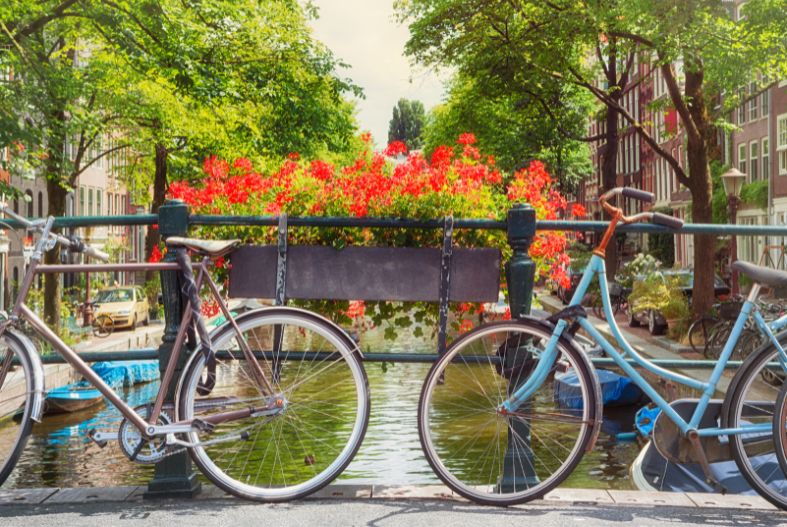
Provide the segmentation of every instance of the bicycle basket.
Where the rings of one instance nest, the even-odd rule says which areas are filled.
[[[623,292],[623,288],[619,283],[613,282],[609,284],[609,288],[608,286],[610,298],[611,297],[617,297],[622,296]]]
[[[735,320],[738,316],[742,308],[743,303],[739,301],[733,301],[720,304],[719,309],[719,315],[721,319],[726,320]]]

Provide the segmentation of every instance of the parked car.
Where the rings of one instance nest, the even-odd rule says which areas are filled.
[[[93,299],[96,305],[94,312],[94,319],[107,315],[111,318],[114,328],[134,328],[140,323],[148,326],[149,320],[149,303],[141,287],[137,286],[119,286],[100,290]]]
[[[664,316],[657,310],[644,310],[635,313],[629,308],[628,317],[628,322],[630,327],[638,327],[642,325],[647,325],[649,332],[653,335],[660,335],[665,333],[668,327],[668,324]],[[693,290],[694,283],[694,272],[690,269],[678,269],[676,270],[667,270],[660,272],[666,280],[676,277],[678,278],[677,282],[690,303]],[[714,292],[715,296],[720,302],[728,299],[730,292],[729,286],[718,276],[714,276]]]

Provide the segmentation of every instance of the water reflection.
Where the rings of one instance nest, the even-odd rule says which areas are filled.
[[[80,413],[45,417],[44,423],[36,425],[18,466],[4,486],[9,488],[134,485],[144,485],[153,477],[153,467],[130,462],[113,442],[102,450],[86,438],[88,429],[115,430],[123,417],[111,405],[106,404]],[[365,440],[354,460],[340,477],[342,482],[385,484],[433,484],[439,482],[422,454],[417,431],[417,409],[421,386],[430,364],[394,364],[366,363],[371,395],[371,418]],[[633,489],[627,470],[639,450],[635,443],[618,443],[602,431],[595,449],[587,454],[564,486]],[[415,353],[432,353],[436,346],[434,339],[414,336],[400,329],[396,343],[383,340],[384,326],[365,333],[361,344],[363,350]],[[123,396],[134,406],[152,401],[158,391],[158,382],[129,389]],[[630,430],[633,420],[633,416],[611,415],[624,430]],[[615,429],[604,427],[611,434]]]

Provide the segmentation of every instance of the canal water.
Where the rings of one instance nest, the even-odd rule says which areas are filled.
[[[34,426],[32,435],[17,467],[4,486],[13,488],[145,485],[153,476],[153,467],[130,462],[113,442],[101,449],[86,437],[90,429],[115,431],[123,418],[109,403],[103,405],[77,413],[45,417],[43,423]],[[398,485],[407,484],[433,484],[439,482],[423,456],[418,438],[416,416],[421,386],[430,364],[396,364],[366,363],[372,401],[371,417],[365,440],[355,459],[340,477],[341,482]],[[633,430],[633,414],[636,408],[624,408],[605,415],[605,425],[593,452],[588,453],[564,486],[580,488],[632,489],[629,468],[638,452],[636,443],[616,442],[614,433]],[[401,329],[395,342],[383,339],[384,327],[364,332],[361,343],[364,350],[415,353],[433,353],[436,346],[435,339],[415,336]],[[124,396],[134,407],[154,400],[158,388],[158,382],[139,386],[125,392]]]

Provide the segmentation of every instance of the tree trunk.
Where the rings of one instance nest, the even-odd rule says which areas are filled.
[[[164,204],[166,198],[167,182],[167,163],[168,151],[164,144],[158,143],[155,146],[155,169],[153,191],[153,198],[151,206],[151,213],[158,213],[159,208]],[[147,232],[145,243],[145,255],[149,259],[154,247],[160,242],[160,235],[158,229],[149,228]],[[146,282],[154,279],[154,271],[146,271]]]
[[[704,141],[695,141],[689,140],[687,144],[688,163],[691,183],[692,207],[692,223],[712,223],[712,187],[707,154]],[[692,297],[692,309],[695,316],[699,316],[708,312],[711,308],[715,300],[714,287],[714,258],[716,239],[714,235],[694,235],[694,281]]]
[[[694,57],[688,56],[685,61],[692,67],[687,69],[685,76],[685,97],[687,109],[696,132],[687,131],[688,180],[692,198],[692,223],[712,223],[712,184],[709,163],[709,154],[716,142],[715,129],[711,124],[704,97],[704,71],[702,62]],[[692,309],[695,316],[703,315],[711,309],[715,299],[714,283],[715,273],[714,267],[715,239],[714,235],[694,235],[694,283],[692,295]]]
[[[605,120],[606,125],[602,158],[602,194],[607,191],[617,186],[617,174],[616,169],[619,137],[618,128],[619,112],[607,105]],[[606,248],[605,266],[608,281],[614,280],[618,264],[618,245],[614,237]],[[613,40],[609,46],[607,70],[606,74],[608,86],[614,86],[618,84],[617,71],[617,58],[616,47]],[[622,90],[613,90],[609,95],[617,104],[621,98]],[[611,218],[608,214],[605,219],[610,220]]]
[[[44,320],[53,329],[59,328],[60,320],[61,292],[61,274],[47,273],[44,280]],[[50,216],[61,217],[65,215],[66,198],[68,191],[63,185],[55,166],[47,164],[47,173],[48,210]],[[60,252],[57,248],[45,253],[43,261],[47,264],[60,264]]]

